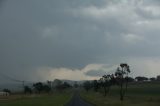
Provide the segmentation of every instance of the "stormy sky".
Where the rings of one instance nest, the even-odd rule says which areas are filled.
[[[54,78],[75,80],[96,79],[107,73],[114,73],[114,72],[120,63],[128,63],[132,71],[130,75],[134,77],[140,75],[150,77],[154,77],[160,73],[159,67],[160,65],[160,0],[1,0],[0,3],[0,75],[0,81],[8,81],[5,75],[16,79],[23,80],[37,81],[54,80]]]

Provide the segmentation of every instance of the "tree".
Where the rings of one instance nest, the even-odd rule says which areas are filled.
[[[64,81],[63,85],[65,89],[67,88],[71,88],[71,85],[69,83],[65,82]]]
[[[24,92],[25,94],[30,93],[31,94],[32,93],[32,89],[30,87],[26,86],[24,86]]]
[[[137,81],[147,81],[149,79],[147,77],[139,76],[135,78]]]
[[[156,78],[152,77],[151,79],[150,77],[150,81],[156,81]]]
[[[34,86],[32,87],[36,88],[34,89],[38,91],[38,93],[42,93],[40,92],[43,91],[43,84],[40,82],[38,82],[32,85]]]
[[[128,64],[124,63],[122,63],[121,62],[120,67],[118,67],[115,73],[116,78],[119,86],[120,86],[120,100],[123,101],[125,93],[126,93],[128,85],[128,74],[130,73],[130,69]],[[125,88],[124,86],[125,84]]]
[[[100,87],[100,85],[97,80],[94,80],[93,83],[93,87],[95,92],[97,92]]]
[[[10,94],[12,92],[8,89],[3,89],[3,92],[6,92]]]
[[[52,81],[47,80],[47,84],[52,90]]]
[[[59,89],[61,87],[62,83],[62,81],[58,79],[55,79],[53,83],[54,88]]]
[[[75,80],[75,82],[73,86],[76,88],[80,87],[79,86]]]
[[[43,90],[48,93],[51,91],[51,87],[48,85],[43,85]]]
[[[88,92],[92,87],[90,81],[87,81],[83,83],[83,85],[84,89]]]
[[[125,80],[128,80],[128,82],[134,82],[134,78],[130,77],[125,77]]]
[[[160,81],[160,75],[157,76],[157,81]]]
[[[104,96],[108,95],[106,94],[109,93],[111,85],[112,85],[111,79],[112,75],[105,75],[103,76],[101,77],[103,78],[100,78],[101,85],[104,89]]]

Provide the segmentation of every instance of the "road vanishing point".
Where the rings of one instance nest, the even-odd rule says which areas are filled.
[[[68,103],[64,106],[94,106],[89,103],[83,100],[80,96],[78,92],[79,91],[75,91],[75,92],[72,98],[69,102],[70,103]]]

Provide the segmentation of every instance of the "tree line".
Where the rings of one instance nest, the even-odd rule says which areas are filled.
[[[104,93],[103,94],[105,97],[109,92],[112,86],[117,85],[119,87],[119,91],[120,99],[122,102],[124,99],[124,97],[127,91],[128,85],[128,83],[132,82],[136,82],[153,81],[160,81],[160,76],[157,76],[157,78],[149,78],[141,76],[139,76],[135,78],[129,77],[130,71],[131,73],[129,65],[125,63],[121,63],[117,68],[115,72],[112,74],[108,74],[104,75],[98,80],[91,81],[87,81],[83,83],[83,86],[86,91],[89,91],[90,89],[94,89],[95,93],[96,91],[97,93],[100,88],[103,89]]]
[[[62,91],[64,90],[72,87],[69,83],[65,82],[60,81],[62,80],[56,79],[55,78],[54,82],[50,81],[47,81],[47,83],[38,82],[33,84],[31,87],[27,86],[24,86],[24,92],[25,94],[30,93],[28,94],[36,93],[40,94],[41,93],[48,93],[48,94],[52,92],[53,90]]]

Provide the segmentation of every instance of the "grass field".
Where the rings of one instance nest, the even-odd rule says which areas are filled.
[[[129,86],[128,91],[125,97],[125,99],[122,103],[119,99],[119,90],[117,86],[112,87],[110,92],[105,98],[102,94],[102,90],[103,91],[101,88],[100,92],[89,91],[87,94],[85,91],[82,91],[81,96],[87,101],[88,101],[93,104],[97,106],[160,106],[160,83],[149,83],[145,82],[147,83],[134,84]]]
[[[72,93],[70,92],[65,92],[61,93],[54,93],[49,95],[49,94],[33,95],[13,95],[6,98],[1,98],[0,102],[0,106],[62,106],[67,103],[70,99],[72,95]]]

